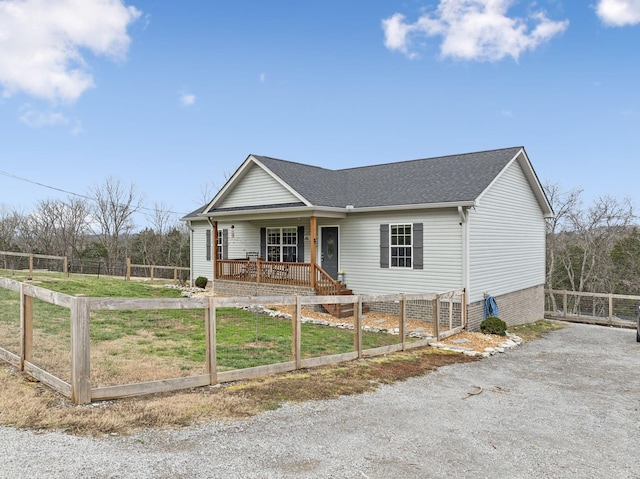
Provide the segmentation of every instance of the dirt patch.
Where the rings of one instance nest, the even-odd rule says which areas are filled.
[[[505,342],[507,338],[503,336],[493,335],[476,332],[462,331],[439,342],[451,346],[461,346],[472,349],[478,352],[482,352],[487,348],[493,348],[498,347]],[[382,328],[392,330],[399,327],[400,317],[386,314],[369,312],[363,315],[361,322],[363,326],[367,327]],[[336,324],[354,324],[354,317],[337,318],[327,313],[315,311],[307,308],[302,308],[302,317],[324,321]],[[405,323],[405,328],[408,333],[415,331],[420,331],[424,333],[434,335],[433,324],[410,318],[406,318]],[[287,314],[293,314],[294,310],[293,306],[280,305],[276,306],[270,305],[269,308]],[[446,332],[447,328],[440,328],[440,332]]]
[[[444,365],[478,360],[464,355],[425,348],[411,351],[288,373],[271,375],[250,380],[149,396],[97,402],[79,407],[40,383],[29,380],[7,364],[0,371],[0,424],[39,430],[56,429],[82,435],[127,434],[143,428],[173,428],[186,426],[201,422],[247,418],[278,407],[283,403],[328,399],[375,390],[381,384],[387,384],[426,374]]]

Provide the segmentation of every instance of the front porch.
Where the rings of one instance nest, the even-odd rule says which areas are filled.
[[[287,286],[299,286],[313,288],[318,295],[339,295],[344,293],[346,288],[340,281],[335,280],[320,267],[316,264],[299,262],[278,262],[266,261],[259,259],[216,259],[215,264],[214,276],[216,280],[227,280],[257,283],[277,284]]]

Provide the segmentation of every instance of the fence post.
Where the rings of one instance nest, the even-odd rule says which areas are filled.
[[[609,325],[612,325],[613,323],[613,294],[611,293],[609,293]]]
[[[30,253],[29,256],[29,277],[32,278],[33,278],[33,253]]]
[[[296,300],[294,313],[292,316],[292,354],[296,369],[301,369],[301,315],[302,317],[301,309],[301,305],[300,296],[296,294]]]
[[[177,284],[178,282],[178,270],[176,266],[174,266],[174,284]]]
[[[357,301],[353,304],[354,314],[354,348],[357,352],[358,358],[362,358],[362,300],[361,296],[357,296]],[[337,310],[340,311],[340,309]]]
[[[216,331],[216,312],[215,297],[209,297],[207,306],[205,309],[205,323],[206,345],[206,369],[210,376],[210,384],[214,385],[218,383],[217,378],[217,354]]]
[[[90,310],[89,299],[81,295],[77,295],[73,299],[71,309],[71,370],[72,401],[76,404],[87,404],[91,402],[90,363],[90,332],[89,328]]]
[[[20,371],[24,371],[24,365],[25,361],[32,362],[33,336],[33,298],[24,292],[25,283],[20,283],[20,327],[21,331],[20,358]]]
[[[131,275],[131,260],[132,259],[128,258],[126,260],[126,268],[125,279],[126,281],[130,281]]]
[[[63,258],[64,263],[63,264],[63,274],[66,276],[68,276],[68,258],[69,257],[65,256]]]
[[[563,318],[565,318],[567,317],[568,299],[567,294],[567,290],[564,290],[563,293]]]
[[[436,298],[432,301],[432,310],[434,326],[434,335],[436,339],[436,341],[439,341],[439,295],[436,294]]]
[[[154,279],[154,265],[150,265],[150,281],[153,281]]]
[[[404,352],[406,345],[405,329],[406,327],[406,314],[405,293],[400,293],[399,310],[399,335],[401,338],[402,349]]]

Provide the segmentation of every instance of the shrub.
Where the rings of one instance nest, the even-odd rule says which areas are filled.
[[[480,325],[480,329],[482,333],[489,334],[494,334],[498,335],[505,336],[507,327],[506,323],[498,317],[492,317],[487,317]]]
[[[195,279],[195,285],[196,287],[204,289],[206,286],[208,282],[208,280],[206,277],[200,276]]]

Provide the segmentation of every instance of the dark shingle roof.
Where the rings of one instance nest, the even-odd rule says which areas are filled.
[[[377,207],[399,205],[470,202],[474,201],[489,185],[523,147],[512,147],[503,149],[407,161],[339,170],[332,170],[261,156],[251,155],[255,158],[315,206],[342,207],[349,205],[356,207]]]
[[[202,214],[208,205],[207,203],[196,210],[192,211],[194,212],[189,213],[181,218],[180,219],[184,221],[184,220],[197,219],[202,219],[202,217],[200,214],[201,212]]]

